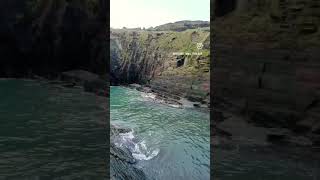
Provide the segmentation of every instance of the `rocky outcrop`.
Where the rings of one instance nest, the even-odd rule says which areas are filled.
[[[71,71],[62,72],[61,75],[61,79],[62,81],[66,81],[72,83],[73,87],[75,85],[79,85],[83,86],[84,90],[87,92],[92,92],[102,96],[107,96],[109,93],[108,88],[109,90],[109,83],[107,79],[104,79],[98,75],[87,71],[81,70],[73,70]]]
[[[140,30],[120,29],[112,30],[111,35],[111,84],[129,84],[134,83],[143,84],[148,86],[155,91],[169,96],[184,97],[194,101],[198,101],[209,105],[209,98],[210,50],[210,34],[208,28],[201,28],[199,29],[188,29],[182,32],[166,31]],[[201,48],[197,48],[200,43]]]
[[[146,179],[145,175],[142,170],[138,169],[135,165],[136,161],[129,150],[124,148],[117,147],[112,141],[112,138],[119,135],[119,133],[124,133],[128,131],[130,131],[126,129],[117,127],[111,125],[110,134],[111,139],[110,150],[110,178],[113,180],[121,180],[125,179],[140,180],[144,180]]]
[[[106,21],[108,1],[102,0],[52,0],[44,1],[28,0],[24,1],[14,0],[4,0],[0,2],[0,67],[0,77],[26,77],[32,74],[47,76],[55,76],[61,72],[74,69],[84,69],[99,74],[105,74],[108,69],[107,52],[108,46],[106,29],[108,29]]]

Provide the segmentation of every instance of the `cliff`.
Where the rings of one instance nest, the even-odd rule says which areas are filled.
[[[208,104],[209,100],[210,54],[210,33],[209,28],[202,28],[193,28],[182,31],[178,30],[173,31],[171,30],[162,31],[156,30],[137,30],[123,29],[111,30],[111,84],[118,84],[137,83],[144,84],[151,87],[154,91],[158,91],[173,97],[186,97],[192,100],[201,101]],[[200,43],[202,47],[198,50],[197,43]]]
[[[307,0],[297,2],[281,0],[270,1],[256,0],[256,4],[241,6],[246,11],[239,11],[239,6],[233,6],[226,4],[216,1],[215,8],[220,8],[212,26],[215,36],[213,45],[215,53],[213,68],[212,90],[216,107],[220,107],[224,104],[232,105],[232,109],[246,117],[248,122],[264,127],[287,128],[293,135],[307,137],[315,147],[319,145],[320,109],[319,99],[320,77],[319,31],[320,21],[319,11],[320,7],[319,1]],[[235,5],[241,1],[234,1]],[[221,11],[223,7],[227,9]]]
[[[107,47],[107,9],[108,5],[106,0],[50,0],[46,1],[30,0],[23,1],[15,0],[5,0],[0,2],[0,54],[1,58],[0,77],[25,77],[31,74],[47,76],[51,75],[55,76],[61,72],[74,69],[81,69],[86,70],[100,74],[105,74],[108,68],[106,52]]]

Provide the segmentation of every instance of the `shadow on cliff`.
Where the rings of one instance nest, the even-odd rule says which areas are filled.
[[[51,0],[38,2],[33,0],[22,1],[16,0],[5,0],[0,2],[0,55],[1,59],[0,74],[1,77],[25,77],[34,74],[45,76],[55,76],[64,71],[75,69],[81,69],[90,71],[99,74],[106,74],[109,67],[107,57],[108,42],[107,23],[106,19],[107,13],[107,4],[102,0],[91,1],[93,4],[88,4],[90,1],[80,1],[76,0],[62,1],[55,1]]]

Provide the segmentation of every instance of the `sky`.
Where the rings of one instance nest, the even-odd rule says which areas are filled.
[[[131,28],[145,27],[146,28],[153,27],[164,24],[184,20],[201,20],[210,21],[210,0],[110,0],[110,24],[112,28],[120,28],[124,27]]]

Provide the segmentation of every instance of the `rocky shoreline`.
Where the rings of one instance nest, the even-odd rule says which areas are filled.
[[[169,94],[163,91],[159,91],[149,86],[138,84],[128,84],[130,85],[126,85],[126,87],[145,93],[152,99],[156,101],[158,103],[167,105],[172,107],[179,108],[195,108],[202,111],[209,112],[210,110],[210,108],[208,104],[205,104],[200,101],[200,102],[195,101],[191,101],[183,97],[171,94]]]
[[[134,158],[129,150],[125,148],[116,146],[114,142],[112,142],[112,141],[115,136],[119,136],[119,133],[123,133],[131,131],[129,130],[131,129],[122,128],[111,124],[110,133],[111,140],[110,147],[110,176],[111,180],[125,179],[140,180],[145,180],[146,178],[144,172],[136,167],[135,168],[136,159]]]
[[[280,148],[283,153],[289,152],[294,154],[296,152],[290,151],[293,149],[298,149],[298,152],[306,151],[311,155],[315,152],[319,155],[320,149],[314,142],[314,137],[309,137],[302,134],[293,132],[291,129],[282,127],[263,125],[253,121],[250,117],[246,116],[245,112],[241,112],[238,108],[231,104],[221,101],[216,100],[213,105],[211,127],[211,145],[215,148],[220,148],[235,149],[240,146],[257,147],[275,149]],[[182,97],[173,96],[169,96],[163,93],[155,91],[148,86],[137,84],[130,84],[125,87],[137,90],[144,93],[151,93],[158,102],[169,105],[176,105],[177,108],[182,108],[186,106],[180,101]],[[187,106],[209,112],[210,108],[203,105],[198,107],[199,102],[191,102],[190,100]],[[315,155],[314,158],[320,158],[320,156]],[[269,118],[266,115],[264,118]],[[260,116],[263,118],[263,115]]]
[[[57,84],[63,86],[61,87],[70,88],[81,88],[86,92],[94,93],[95,94],[99,96],[108,97],[109,95],[109,83],[107,78],[98,75],[84,70],[70,70],[72,71],[67,71],[60,74],[55,78],[48,78],[41,76],[36,75],[32,75],[27,79],[33,79],[43,81],[45,81],[51,84]]]
[[[308,154],[310,158],[320,159],[320,147],[313,143],[312,137],[303,134],[295,133],[291,129],[280,127],[271,127],[263,126],[253,122],[245,114],[236,111],[236,108],[230,105],[219,102],[222,104],[215,104],[214,109],[211,115],[214,121],[211,121],[211,148],[239,150],[239,147],[250,147],[253,149],[268,149],[274,153],[299,158],[305,158],[305,154]]]
[[[62,72],[58,77],[54,79],[50,79],[35,75],[31,75],[31,79],[35,79],[48,81],[50,83],[55,84],[59,84],[67,88],[79,87],[84,89],[84,91],[94,93],[99,96],[109,97],[109,85],[108,78],[102,77],[96,74],[83,70],[72,70],[70,71]],[[166,92],[158,90],[146,85],[137,84],[133,84],[123,85],[124,86],[150,95],[149,97],[153,99],[159,103],[168,105],[172,107],[181,108],[187,107],[188,108],[195,108],[202,111],[206,111],[206,112],[210,111],[210,105],[199,101],[191,101],[184,97],[166,93]]]
[[[116,146],[112,139],[119,135],[119,133],[125,133],[131,130],[110,124],[110,179],[113,180],[127,179],[138,180],[142,180],[146,179],[144,172],[136,167],[135,166],[136,161],[129,150],[125,148]],[[100,76],[90,72],[82,70],[74,70],[61,73],[60,78],[50,79],[35,75],[33,75],[29,78],[35,80],[44,81],[48,83],[58,85],[65,88],[82,88],[86,92],[93,93],[98,96],[101,96],[107,98],[109,97],[109,82],[104,78]]]
[[[237,107],[224,101],[220,101],[216,100],[213,105],[212,115],[211,128],[211,144],[213,148],[228,149],[236,149],[240,146],[247,146],[257,148],[257,147],[274,149],[281,148],[282,153],[288,153],[305,152],[316,158],[320,158],[316,155],[319,154],[319,149],[313,142],[312,138],[299,133],[295,133],[287,128],[262,125],[254,121],[246,116],[245,112],[239,111]],[[109,97],[109,83],[99,76],[89,72],[81,70],[74,70],[62,73],[59,79],[51,80],[34,75],[32,79],[42,80],[52,84],[58,84],[67,88],[83,88],[84,91],[94,93],[99,96]],[[129,150],[120,148],[111,142],[110,147],[110,161],[113,166],[111,167],[111,177],[114,179],[120,179],[126,177],[130,177],[130,179],[145,179],[144,173],[134,166],[136,162]],[[208,107],[204,106],[198,106],[199,102],[189,102],[185,104],[181,101],[181,97],[171,96],[158,92],[147,86],[136,84],[130,84],[125,86],[150,95],[159,103],[169,105],[173,105],[177,108],[182,108],[186,106],[197,109],[206,111],[210,111]],[[111,125],[111,137],[116,136],[120,133],[124,133],[129,130]],[[292,152],[291,149],[299,149],[298,151]]]

